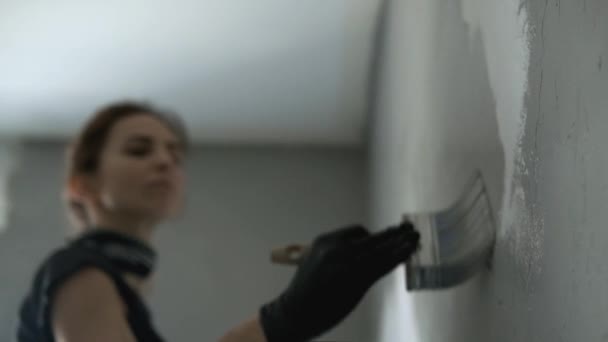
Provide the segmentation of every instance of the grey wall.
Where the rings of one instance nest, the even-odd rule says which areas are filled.
[[[455,197],[471,168],[479,167],[484,171],[500,221],[492,270],[455,289],[409,295],[405,293],[403,272],[396,272],[375,291],[376,315],[375,329],[378,341],[607,341],[608,300],[606,296],[608,273],[604,253],[608,235],[605,227],[608,198],[608,160],[606,153],[608,118],[608,75],[605,64],[608,53],[608,3],[600,0],[570,1],[531,0],[520,3],[516,1],[471,0],[453,1],[404,0],[391,2],[384,45],[372,144],[372,223],[395,221],[402,212],[440,208]]]
[[[151,301],[156,323],[169,341],[213,341],[233,325],[255,314],[260,304],[275,297],[287,284],[294,270],[269,264],[269,252],[271,248],[292,242],[308,242],[317,234],[351,222],[361,222],[367,219],[365,160],[363,152],[355,149],[340,149],[207,147],[196,149],[188,163],[189,190],[187,209],[181,218],[159,229],[157,240],[161,258]],[[58,198],[62,175],[62,144],[30,143],[24,147],[19,170],[10,184],[14,209],[9,229],[0,238],[0,340],[8,342],[12,338],[18,304],[36,266],[51,249],[62,243],[66,225]],[[328,337],[338,340],[365,341],[368,319],[363,307]]]
[[[403,212],[438,208],[454,197],[471,168],[480,167],[488,180],[494,205],[499,213],[500,223],[492,270],[455,289],[409,295],[405,293],[403,274],[398,271],[373,294],[377,305],[375,328],[378,341],[607,341],[608,300],[605,294],[608,276],[604,253],[608,237],[605,227],[608,198],[608,159],[605,155],[608,99],[608,77],[605,62],[608,51],[608,3],[600,0],[576,1],[487,1],[473,0],[451,1],[406,0],[390,2],[390,12],[381,60],[380,88],[374,125],[372,176],[372,222],[394,221]]]

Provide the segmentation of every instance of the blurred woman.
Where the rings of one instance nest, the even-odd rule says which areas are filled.
[[[156,255],[152,242],[156,226],[180,212],[186,182],[182,163],[188,152],[189,142],[184,128],[176,118],[145,104],[124,102],[105,107],[93,116],[69,147],[65,196],[69,216],[77,232],[76,237],[50,255],[39,268],[21,308],[18,342],[82,342],[106,342],[163,341],[154,328],[143,294],[155,267]],[[360,225],[346,226],[318,237],[302,262],[288,288],[274,300],[266,304],[248,321],[238,325],[221,338],[221,342],[288,342],[307,341],[334,327],[353,310],[372,284],[408,258],[417,246],[419,237],[410,225],[405,224],[373,235]]]

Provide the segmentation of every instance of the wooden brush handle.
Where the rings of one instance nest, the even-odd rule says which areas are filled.
[[[298,265],[303,256],[308,252],[310,246],[298,244],[292,244],[290,245],[274,249],[271,253],[271,261],[274,263],[284,265]]]

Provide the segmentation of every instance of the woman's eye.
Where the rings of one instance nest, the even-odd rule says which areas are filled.
[[[142,157],[148,154],[149,153],[149,149],[145,148],[131,148],[127,150],[127,153],[130,155],[138,157]]]

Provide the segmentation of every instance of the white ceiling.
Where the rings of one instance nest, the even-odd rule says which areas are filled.
[[[365,91],[372,32],[379,0],[54,0],[0,0],[0,135],[23,135],[37,137],[70,137],[94,109],[110,101],[128,98],[147,100],[180,113],[197,141],[219,143],[279,143],[356,144],[361,142],[365,121]]]

